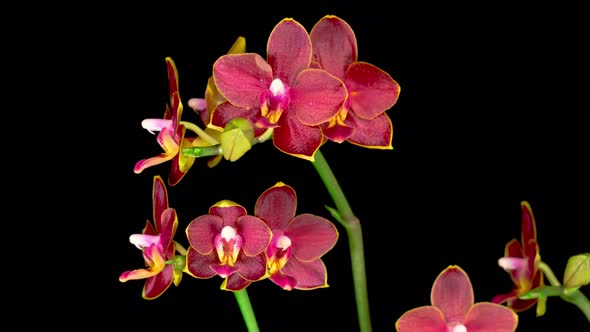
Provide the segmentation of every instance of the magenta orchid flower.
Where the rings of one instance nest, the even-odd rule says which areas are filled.
[[[518,313],[531,308],[539,299],[529,299],[525,300],[519,299],[519,295],[523,294],[544,284],[543,278],[543,274],[539,267],[540,261],[539,247],[537,242],[536,229],[536,222],[531,208],[529,202],[523,201],[521,204],[521,242],[519,243],[517,239],[513,239],[506,244],[504,257],[500,258],[498,262],[501,267],[507,271],[510,275],[514,284],[513,290],[508,293],[495,296],[491,301],[495,303],[505,303]]]
[[[324,135],[329,139],[336,142],[348,141],[359,146],[382,149],[392,149],[392,123],[385,111],[394,106],[397,101],[400,91],[400,86],[390,75],[381,69],[371,64],[358,61],[358,51],[356,38],[352,29],[344,20],[332,15],[327,15],[318,21],[312,29],[310,33],[313,49],[312,67],[324,69],[339,78],[345,83],[348,93],[348,97],[344,105],[335,116],[321,126]]]
[[[134,234],[130,236],[130,242],[142,251],[144,260],[147,268],[138,269],[124,272],[119,276],[119,281],[124,282],[132,280],[146,279],[142,294],[143,299],[156,299],[166,291],[173,282],[176,286],[180,283],[182,276],[182,270],[176,270],[173,264],[168,264],[167,261],[173,260],[176,249],[176,244],[173,239],[175,235],[178,224],[177,216],[174,209],[168,207],[168,203],[167,192],[163,181],[159,176],[155,176],[153,183],[153,191],[152,195],[153,205],[153,218],[154,222],[153,226],[148,220],[141,234]]]
[[[168,184],[172,186],[176,185],[184,176],[193,165],[195,159],[186,157],[181,151],[181,148],[192,146],[192,140],[185,139],[186,127],[180,123],[183,107],[179,94],[178,79],[178,73],[175,65],[172,59],[167,56],[166,60],[170,94],[170,104],[166,106],[166,110],[163,119],[146,119],[142,121],[142,127],[152,133],[159,132],[157,139],[158,143],[164,151],[157,156],[141,160],[137,162],[134,168],[134,172],[138,174],[147,168],[172,160],[168,180]]]
[[[295,215],[297,203],[296,193],[293,188],[280,182],[261,194],[257,201],[255,208],[255,215],[265,221],[272,231],[272,239],[266,251],[269,280],[286,290],[298,289],[307,290],[324,287],[328,287],[327,280],[327,271],[321,257],[334,247],[338,238],[338,233],[334,224],[324,218],[310,214]]]
[[[487,302],[474,303],[474,295],[471,282],[466,272],[456,265],[451,265],[441,272],[435,281],[431,290],[431,305],[415,308],[404,313],[395,324],[397,332],[511,332],[515,331],[518,323],[518,316],[511,309],[495,303]]]
[[[230,200],[222,200],[211,207],[208,214],[195,218],[187,227],[186,232],[190,247],[187,253],[185,272],[197,278],[209,278],[218,275],[225,279],[221,287],[226,290],[237,291],[243,289],[253,282],[262,279],[266,272],[266,257],[264,251],[270,241],[271,233],[267,225],[260,219],[246,214],[246,209]]]
[[[313,161],[315,152],[319,149],[324,139],[319,125],[334,117],[341,108],[347,96],[346,88],[341,80],[324,70],[310,68],[312,53],[311,40],[305,28],[295,20],[287,17],[277,24],[269,36],[267,47],[267,62],[259,54],[249,53],[224,55],[217,60],[213,67],[213,76],[219,92],[229,101],[218,106],[212,114],[212,124],[222,128],[232,119],[238,117],[245,118],[251,121],[256,129],[256,137],[262,134],[265,128],[274,128],[273,143],[280,150],[288,154]]]

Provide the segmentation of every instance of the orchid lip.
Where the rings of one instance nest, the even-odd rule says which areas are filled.
[[[160,241],[160,236],[158,235],[136,234],[133,234],[129,237],[129,241],[137,247],[138,249],[143,250],[143,249],[148,247],[153,244],[158,244]]]
[[[508,271],[515,270],[519,270],[525,268],[527,265],[527,260],[524,258],[507,257],[503,257],[498,260],[498,262],[499,266]]]
[[[172,123],[172,120],[160,119],[144,119],[141,123],[142,127],[150,132],[150,133],[155,134],[154,132],[156,131],[160,131],[164,128],[170,127]]]

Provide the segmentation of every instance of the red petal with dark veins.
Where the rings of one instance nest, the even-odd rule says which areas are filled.
[[[291,239],[292,252],[295,257],[304,262],[309,262],[318,259],[334,247],[338,238],[338,232],[334,224],[324,218],[310,214],[301,214],[292,219],[284,230],[284,234]]]
[[[178,93],[175,93],[171,95],[171,97],[172,127],[175,131],[177,128],[181,120],[183,110],[183,106],[181,102],[180,97]],[[180,139],[176,140],[180,142]]]
[[[156,235],[158,234],[148,219],[146,222],[146,224],[142,231],[142,234],[152,235]]]
[[[180,146],[178,150],[172,159],[169,173],[168,178],[168,186],[174,186],[180,182],[180,181],[185,175],[188,170],[188,167],[184,172],[180,167],[180,158],[188,158],[183,155],[181,150],[182,146],[181,142],[185,141],[184,137],[186,132],[186,129],[184,125],[180,125],[176,128],[175,137],[178,137],[177,145]],[[192,164],[195,158],[192,158]]]
[[[298,22],[290,18],[285,18],[275,26],[269,37],[267,45],[267,58],[268,62],[272,68],[274,78],[278,78],[289,86],[293,84],[297,74],[303,70],[308,68],[311,61],[312,51],[311,42],[308,34],[305,28]]]
[[[363,62],[357,62],[350,65],[345,75],[344,79],[350,95],[351,103],[351,108],[356,115],[362,118],[369,119],[373,119],[393,106],[397,101],[400,91],[400,86],[388,73],[373,65]]]
[[[508,301],[508,302],[513,300],[517,298],[518,296],[518,290],[514,289],[508,293],[504,294],[500,294],[493,297],[491,301],[493,303],[501,304]]]
[[[315,153],[319,148],[323,139],[323,135],[319,127],[315,126],[308,126],[304,125],[298,120],[294,114],[290,114],[290,112],[284,112],[279,121],[279,127],[274,129],[273,138],[273,143],[280,151],[297,157],[312,161]]]
[[[518,320],[518,316],[510,309],[504,306],[492,303],[475,303],[470,309],[463,324],[468,332],[488,332],[492,331],[497,332],[514,332],[517,326]]]
[[[168,79],[169,83],[169,88],[170,96],[171,96],[175,93],[177,93],[179,89],[178,86],[178,74],[177,69],[173,60],[169,57],[168,57],[164,60],[166,60],[167,70]]]
[[[216,235],[220,233],[223,227],[223,221],[221,217],[211,214],[200,216],[191,221],[186,229],[186,233],[190,246],[196,250],[199,253],[203,255],[209,255],[214,249],[214,239]]]
[[[293,277],[296,281],[296,286],[293,288],[304,290],[308,290],[328,287],[327,280],[327,272],[323,261],[319,259],[309,262],[302,262],[293,257],[292,257],[281,270],[282,273],[288,276]]]
[[[527,258],[528,267],[526,276],[528,280],[532,280],[533,275],[536,270],[538,270],[538,267],[536,265],[536,257],[538,250],[538,246],[535,240],[531,239],[526,245],[524,249],[525,254]]]
[[[264,220],[271,229],[284,229],[290,220],[295,216],[297,203],[297,198],[296,193],[292,187],[279,182],[272,187],[263,192],[256,201],[255,210],[255,215]]]
[[[227,124],[231,120],[235,118],[243,118],[249,120],[253,124],[257,123],[258,118],[260,118],[260,111],[259,107],[249,109],[235,106],[228,102],[223,102],[215,108],[211,116],[211,124],[216,127],[223,129]],[[260,128],[253,125],[255,138],[261,135],[265,132],[266,128]]]
[[[244,278],[251,281],[255,281],[259,280],[265,276],[266,272],[266,257],[265,253],[250,257],[240,253],[240,254],[234,266],[238,269],[238,273]]]
[[[447,322],[442,312],[438,308],[431,306],[422,306],[405,312],[395,323],[396,331],[399,332],[414,332],[418,331],[423,332],[447,332]]]
[[[452,265],[446,268],[436,279],[432,287],[431,294],[431,301],[432,305],[438,308],[442,311],[448,322],[462,322],[464,319],[469,309],[474,303],[474,295],[472,285],[467,274],[460,267]]]
[[[534,216],[531,208],[528,202],[524,201],[521,204],[521,242],[524,246],[527,242],[532,239],[536,240],[536,225]]]
[[[313,49],[313,54],[312,61],[319,64],[319,68],[323,68],[339,78],[343,78],[346,70],[350,64],[356,61],[358,57],[357,50],[357,43],[356,38],[352,29],[346,22],[338,17],[331,15],[327,15],[321,19],[315,24],[310,33]]]
[[[252,256],[257,255],[264,251],[270,242],[271,235],[271,231],[267,225],[260,219],[253,216],[245,215],[237,218],[237,233],[243,238],[242,249],[247,256]]]
[[[345,102],[347,95],[346,87],[341,80],[325,71],[320,69],[306,69],[297,78],[290,92],[291,101],[289,106],[287,112],[291,110],[295,112],[299,120],[304,124],[314,126],[327,121],[337,114]]]
[[[328,123],[324,123],[320,126],[325,138],[337,143],[341,143],[350,138],[355,130],[356,129],[352,127],[347,125],[341,125],[337,124],[330,127],[328,127]]]
[[[154,299],[158,297],[163,294],[165,290],[169,288],[173,281],[173,269],[172,265],[167,265],[161,272],[154,276],[146,279],[143,290],[142,297],[145,299]]]
[[[219,203],[213,206],[209,209],[209,213],[213,215],[217,215],[223,219],[223,226],[229,226],[236,227],[237,218],[248,213],[245,208],[235,203],[231,202],[232,205],[226,205],[225,202],[228,202],[223,200],[224,204],[222,205],[218,205]]]
[[[163,211],[168,208],[168,201],[167,190],[165,185],[162,179],[159,175],[155,175],[153,180],[152,201],[153,217],[156,233],[160,233],[162,228],[161,227],[161,216]]]
[[[294,289],[297,283],[295,279],[286,275],[282,274],[280,271],[270,276],[269,279],[274,283],[285,290],[290,290]]]
[[[273,79],[273,75],[271,67],[260,55],[252,53],[244,53],[242,54],[230,54],[220,57],[215,63],[213,67],[213,76],[219,92],[231,103],[239,107],[251,108],[260,107],[260,96],[262,92],[268,90]]]
[[[189,273],[193,276],[199,278],[210,278],[216,275],[216,273],[210,266],[217,263],[217,257],[215,253],[211,253],[210,255],[202,255],[192,248],[192,247],[188,249],[186,257],[186,268]]]
[[[382,149],[393,149],[392,144],[393,129],[391,120],[387,114],[383,114],[371,120],[363,119],[356,116],[353,112],[349,112],[345,121],[345,123],[352,121],[354,122],[355,129],[351,136],[348,138],[348,142],[367,148]]]
[[[226,278],[222,284],[221,289],[231,291],[238,291],[243,289],[250,285],[252,282],[245,279],[241,277],[238,273],[235,273]]]
[[[167,208],[162,214],[161,218],[162,226],[161,224],[160,240],[164,249],[167,249],[173,241],[174,237],[178,224],[178,220],[176,212],[173,208]]]

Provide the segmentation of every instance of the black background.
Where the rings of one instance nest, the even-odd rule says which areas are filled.
[[[169,164],[153,167],[138,175],[131,172],[136,161],[160,152],[153,136],[139,126],[142,119],[162,116],[168,96],[165,57],[170,55],[178,65],[181,100],[202,96],[215,58],[225,53],[238,36],[246,36],[247,50],[265,56],[267,35],[282,18],[293,17],[309,30],[324,14],[336,14],[352,25],[358,41],[360,59],[384,69],[402,86],[398,103],[388,111],[394,126],[393,151],[369,150],[348,144],[328,144],[321,148],[363,226],[371,314],[374,331],[393,331],[395,321],[407,310],[429,303],[430,288],[437,275],[448,265],[458,264],[470,275],[478,303],[512,288],[508,275],[496,264],[507,242],[520,234],[520,201],[529,200],[536,218],[542,258],[561,277],[568,257],[589,250],[586,229],[589,176],[587,119],[589,82],[581,9],[570,6],[458,5],[439,4],[389,5],[353,4],[320,1],[313,6],[265,4],[239,7],[223,4],[215,9],[161,5],[124,11],[112,8],[69,8],[71,15],[48,16],[42,7],[24,16],[28,31],[9,24],[3,74],[7,93],[5,200],[6,239],[3,296],[10,313],[36,318],[18,322],[66,328],[140,328],[152,326],[193,330],[246,330],[233,294],[219,290],[221,279],[197,280],[185,275],[182,283],[152,302],[141,299],[143,281],[119,283],[119,273],[142,266],[141,253],[127,241],[130,234],[140,232],[147,218],[151,220],[151,188],[153,175],[167,176]],[[177,187],[169,188],[169,200],[180,216],[179,241],[185,245],[184,230],[192,218],[206,213],[212,203],[231,198],[252,212],[256,197],[279,180],[294,187],[298,195],[298,213],[310,212],[330,218],[323,205],[333,205],[311,163],[281,153],[269,143],[259,145],[234,164],[226,161],[211,170],[199,161]],[[339,225],[340,241],[325,257],[329,289],[286,292],[266,280],[249,286],[248,291],[262,331],[358,330],[346,233]],[[519,332],[562,327],[575,331],[584,330],[589,324],[576,306],[550,298],[546,316],[537,318],[532,310],[520,314]],[[198,121],[186,106],[183,119]]]

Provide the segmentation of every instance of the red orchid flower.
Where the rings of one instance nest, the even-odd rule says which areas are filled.
[[[184,176],[192,166],[195,159],[186,157],[182,152],[182,148],[191,147],[193,141],[185,138],[186,128],[180,123],[183,107],[179,94],[178,79],[178,73],[175,65],[172,59],[167,56],[166,60],[170,94],[170,105],[166,105],[166,110],[163,119],[146,119],[142,121],[142,127],[152,133],[158,130],[157,140],[164,152],[157,156],[141,160],[137,162],[134,168],[134,172],[138,174],[147,168],[153,166],[172,160],[168,180],[168,184],[172,186],[176,185]]]
[[[163,181],[159,176],[155,176],[153,183],[153,191],[152,193],[154,226],[148,220],[141,234],[134,234],[130,236],[130,242],[142,251],[145,263],[147,268],[138,269],[124,272],[119,276],[119,281],[124,282],[132,280],[146,279],[142,294],[143,299],[154,299],[160,296],[174,282],[175,286],[180,283],[182,276],[182,271],[175,270],[173,264],[167,264],[167,260],[173,260],[176,246],[173,239],[177,228],[178,222],[177,216],[174,209],[168,207],[168,203],[167,192]]]
[[[537,242],[536,229],[536,222],[531,208],[529,202],[523,201],[521,204],[521,242],[519,243],[517,239],[513,239],[506,244],[505,249],[505,256],[499,259],[498,264],[509,273],[514,283],[514,289],[508,293],[495,296],[491,301],[495,303],[502,303],[507,302],[507,305],[517,312],[521,312],[530,308],[536,303],[538,299],[530,299],[524,300],[518,299],[519,295],[523,294],[544,284],[542,271],[539,268],[540,260],[539,247]]]
[[[347,95],[346,88],[341,80],[321,69],[310,69],[312,53],[311,41],[307,32],[303,26],[291,18],[286,18],[277,24],[269,36],[267,47],[267,62],[259,54],[249,53],[224,55],[217,60],[213,67],[213,77],[219,91],[229,102],[218,106],[212,114],[212,124],[222,128],[232,119],[238,117],[245,118],[251,121],[257,129],[255,136],[261,135],[265,128],[274,128],[273,143],[280,150],[288,154],[313,161],[315,153],[323,142],[323,136],[319,125],[334,117],[342,107]]]
[[[327,280],[327,271],[321,257],[334,247],[338,238],[338,233],[335,225],[326,219],[310,214],[295,215],[297,203],[296,193],[293,188],[280,182],[261,194],[257,201],[255,209],[255,215],[265,221],[272,231],[272,238],[266,252],[268,259],[267,263],[269,279],[276,284],[286,290],[298,289],[307,290],[324,287],[328,287]]]
[[[209,278],[218,275],[225,279],[221,288],[227,290],[235,291],[243,289],[252,282],[262,279],[266,272],[266,259],[264,251],[269,243],[271,236],[270,230],[264,222],[258,218],[246,214],[246,209],[230,200],[223,200],[212,206],[209,210],[209,214],[198,217],[188,225],[186,232],[190,247],[187,253],[185,272],[197,278]]]
[[[321,126],[324,135],[329,139],[336,142],[348,141],[359,146],[382,149],[392,149],[392,123],[385,111],[392,107],[397,101],[400,91],[400,86],[390,75],[381,69],[371,64],[357,61],[358,53],[356,37],[352,29],[344,20],[332,15],[327,15],[318,21],[312,29],[310,33],[313,49],[312,67],[324,69],[342,80],[345,84],[348,91],[348,98],[343,106],[335,116]]]
[[[434,282],[431,292],[431,305],[415,308],[404,313],[395,324],[397,332],[484,332],[515,332],[518,322],[518,317],[511,309],[495,303],[487,302],[474,303],[474,295],[472,285],[466,272],[456,265],[451,265],[441,272]]]

